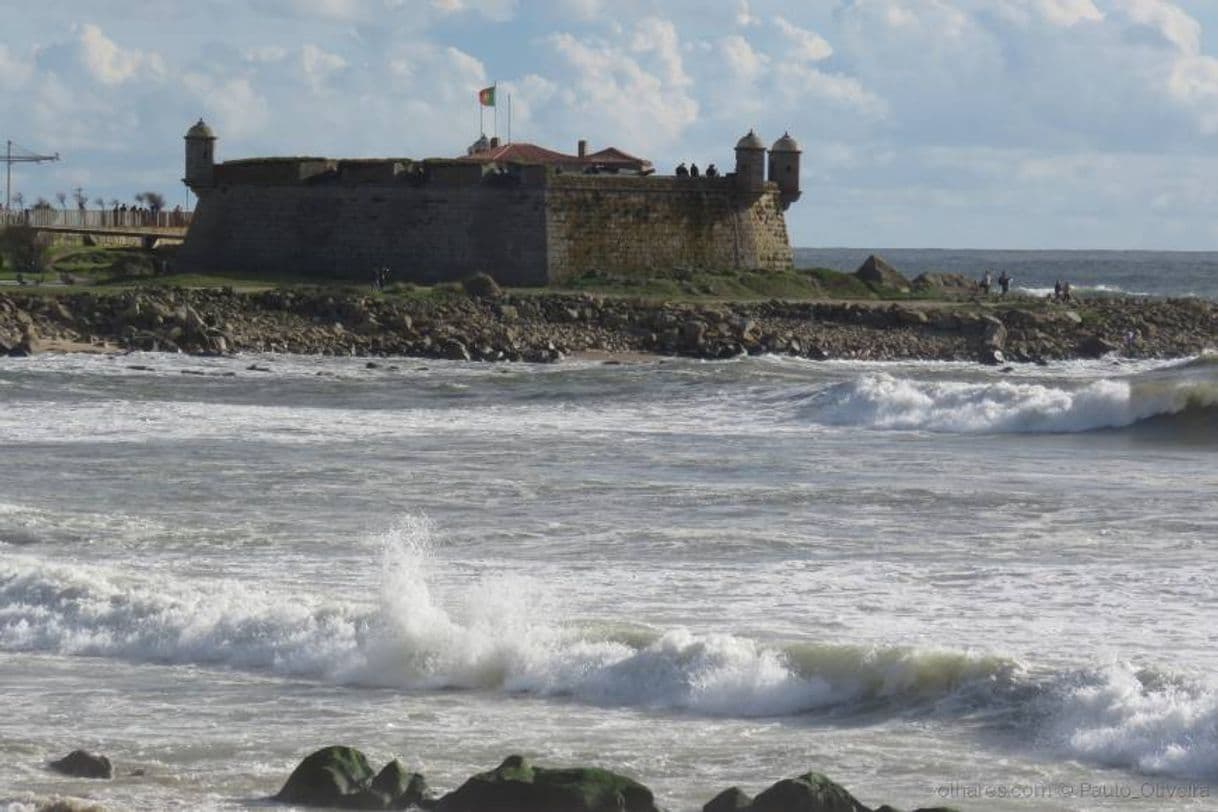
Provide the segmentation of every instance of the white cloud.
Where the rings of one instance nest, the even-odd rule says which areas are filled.
[[[647,17],[612,41],[595,38],[581,38],[569,33],[557,33],[546,38],[545,42],[559,61],[563,77],[563,88],[557,97],[565,107],[563,121],[555,122],[555,128],[570,138],[576,127],[636,149],[651,149],[675,141],[697,118],[699,105],[690,91],[691,81],[685,70],[678,36],[672,22]]]
[[[739,35],[731,35],[722,39],[719,43],[719,49],[733,77],[747,83],[755,82],[766,70],[769,60],[767,56],[756,51],[744,37]]]
[[[81,57],[86,67],[97,81],[107,85],[117,85],[138,77],[142,81],[160,79],[166,74],[165,62],[159,54],[134,50],[124,50],[102,32],[96,25],[87,24],[82,27],[79,39]]]
[[[735,17],[736,26],[745,27],[760,25],[760,19],[753,14],[749,0],[739,0]]]
[[[1117,6],[1130,20],[1154,30],[1183,53],[1196,54],[1200,52],[1201,27],[1197,21],[1173,3],[1162,0],[1117,0]]]
[[[432,7],[445,14],[452,14],[470,12],[478,14],[488,19],[502,21],[511,19],[517,10],[517,0],[431,0]]]
[[[1103,19],[1104,15],[1094,4],[1092,0],[1036,0],[1036,4],[1041,14],[1053,24],[1059,26],[1069,27],[1085,21],[1095,22]]]
[[[784,64],[777,67],[778,87],[787,98],[789,106],[796,108],[802,105],[815,105],[819,103],[830,103],[836,106],[847,108],[873,119],[883,118],[888,113],[889,105],[883,98],[867,89],[858,79],[845,75],[824,72],[814,67],[797,64]]]
[[[320,92],[333,75],[345,69],[348,63],[343,57],[326,51],[313,44],[306,44],[301,48],[300,57],[300,64],[307,82],[316,92]]]
[[[180,78],[183,86],[191,92],[215,129],[226,138],[245,138],[259,133],[273,120],[268,99],[259,93],[250,80],[244,77],[225,78],[196,73],[187,73]]]
[[[797,60],[812,62],[822,61],[830,57],[833,53],[833,48],[825,39],[815,32],[796,26],[781,16],[776,16],[773,21],[784,37],[791,45],[791,56]]]

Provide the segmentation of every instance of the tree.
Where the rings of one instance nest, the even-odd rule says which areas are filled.
[[[50,202],[40,196],[31,208],[37,211],[52,210],[53,208]]]
[[[85,195],[82,189],[78,188],[72,193],[77,206],[78,210],[83,211],[87,209],[88,201],[87,195]]]
[[[106,208],[106,203],[104,197],[99,196],[93,199],[93,203],[98,209],[102,209]]]
[[[140,194],[136,195],[136,200],[143,202],[154,214],[163,210],[166,202],[164,196],[156,192],[151,191],[147,191]]]
[[[24,196],[22,192],[18,192],[13,195],[13,199],[18,209],[24,209]]]
[[[66,193],[62,192],[57,192],[55,196],[60,205],[61,209],[66,210],[66,205],[67,197]]]

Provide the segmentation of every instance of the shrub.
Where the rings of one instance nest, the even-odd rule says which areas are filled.
[[[46,270],[49,262],[49,238],[35,230],[25,226],[10,226],[0,231],[0,253],[13,271],[28,274],[42,273]]]

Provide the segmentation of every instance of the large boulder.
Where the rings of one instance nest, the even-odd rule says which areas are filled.
[[[874,290],[887,290],[908,293],[911,289],[909,281],[886,261],[875,255],[870,255],[856,271],[855,276]]]
[[[478,273],[463,280],[462,287],[467,295],[474,298],[489,299],[500,299],[503,295],[503,291],[494,279],[486,273]]]
[[[387,809],[406,809],[412,806],[417,806],[432,797],[425,778],[422,774],[408,772],[400,760],[395,759],[385,766],[374,778],[370,787],[371,792],[384,796],[388,799]]]
[[[795,778],[779,781],[758,795],[753,802],[750,812],[869,812],[868,808],[855,799],[848,791],[821,773],[810,772]]]
[[[76,777],[99,779],[109,779],[113,777],[113,769],[110,761],[106,756],[93,754],[83,750],[75,750],[60,759],[49,762],[49,767],[57,772]]]
[[[646,787],[633,780],[604,769],[590,768],[547,769],[533,766],[521,756],[510,756],[497,769],[473,776],[456,790],[441,798],[436,807],[437,812],[658,812],[652,792]]]
[[[1000,350],[1005,348],[1008,332],[1003,322],[995,317],[989,316],[983,316],[984,326],[982,336],[982,346]]]
[[[1119,345],[1109,341],[1100,336],[1093,334],[1082,339],[1078,344],[1076,350],[1079,355],[1085,358],[1097,359],[1120,349]]]
[[[364,754],[357,749],[343,746],[330,746],[317,751],[308,756],[298,765],[274,799],[281,802],[312,806],[350,807],[345,803],[371,786],[374,774]]]
[[[702,812],[748,812],[751,808],[753,800],[749,795],[737,787],[733,786],[718,795],[702,807]]]

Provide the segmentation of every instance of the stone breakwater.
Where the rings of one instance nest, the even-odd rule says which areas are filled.
[[[578,352],[645,353],[715,359],[747,354],[776,353],[813,359],[1014,361],[1027,362],[1099,357],[1114,351],[1132,357],[1180,357],[1218,347],[1218,303],[1199,300],[1098,299],[1066,305],[1039,300],[938,302],[915,300],[894,303],[800,302],[777,301],[722,303],[657,302],[591,295],[547,293],[478,295],[456,292],[440,295],[381,296],[308,289],[255,292],[146,288],[105,295],[85,291],[52,295],[0,294],[0,354],[21,355],[47,350],[156,351],[197,353],[270,352],[337,355],[408,356],[462,360],[547,362]]]

